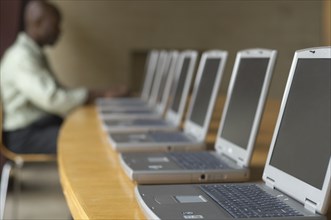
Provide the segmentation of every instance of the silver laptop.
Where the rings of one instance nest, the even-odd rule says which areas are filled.
[[[148,101],[151,94],[152,84],[153,86],[153,80],[159,55],[159,51],[155,50],[151,50],[148,54],[148,56],[145,65],[145,77],[143,86],[142,91],[140,97],[136,97],[114,98],[98,98],[96,101],[96,106],[101,108],[105,107],[114,106],[134,106],[145,105]]]
[[[167,52],[161,50],[159,58],[160,63],[158,64],[156,76],[151,95],[147,105],[132,106],[128,106],[116,108],[116,106],[112,105],[111,108],[107,107],[101,108],[99,112],[100,119],[132,118],[161,118],[165,112],[167,103],[169,96],[170,90],[169,88],[172,83],[176,64],[178,56],[178,51],[171,51]]]
[[[137,186],[136,195],[140,205],[148,217],[154,219],[234,219],[234,218],[279,220],[280,219],[326,219],[324,215],[327,211],[330,198],[331,176],[330,110],[331,92],[330,84],[331,70],[331,47],[313,48],[297,51],[295,54],[272,141],[263,175],[263,183],[202,184],[196,185],[161,185]]]
[[[165,116],[165,119],[161,118],[144,118],[132,119],[128,118],[116,119],[106,119],[102,120],[102,125],[105,130],[109,132],[134,132],[143,131],[166,130],[177,130],[180,124],[182,117],[184,113],[184,109],[188,95],[193,76],[193,73],[197,57],[197,52],[191,50],[181,52],[178,61],[179,68],[176,68],[175,78],[170,96],[171,101],[169,107]]]
[[[205,146],[205,141],[217,95],[227,57],[227,52],[216,50],[204,52],[200,60],[200,62],[192,93],[192,97],[184,127],[184,132],[180,131],[174,131],[170,132],[162,131],[143,132],[123,133],[110,133],[109,136],[110,142],[114,149],[120,152],[157,151],[180,150],[202,150]]]
[[[250,49],[237,52],[236,58],[225,104],[215,145],[216,151],[192,152],[146,153],[142,154],[124,153],[121,156],[121,162],[128,176],[139,183],[147,184],[164,183],[182,183],[205,182],[230,181],[238,181],[246,180],[249,176],[249,172],[248,168],[259,126],[276,58],[276,51],[263,49]]]
[[[151,75],[149,76],[151,77],[150,88],[148,95],[147,97],[145,94],[146,99],[137,100],[133,101],[127,102],[129,101],[126,100],[130,98],[119,98],[119,100],[123,100],[121,102],[115,101],[118,99],[113,100],[109,99],[108,103],[109,104],[105,103],[102,105],[97,105],[97,109],[100,116],[123,112],[125,111],[142,110],[146,111],[147,110],[151,110],[151,108],[155,103],[154,95],[156,87],[156,83],[161,76],[163,71],[164,70],[166,61],[168,57],[168,52],[164,50],[160,50],[162,51],[158,51],[158,55],[155,66],[151,66],[154,67]]]

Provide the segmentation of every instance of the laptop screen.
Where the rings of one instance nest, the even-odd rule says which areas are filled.
[[[273,152],[271,157],[270,164],[275,167],[321,190],[324,180],[331,153],[330,132],[331,134],[330,125],[330,90],[331,59],[299,59],[297,63],[296,69],[279,129]]]
[[[208,58],[205,63],[201,78],[194,103],[191,115],[190,116],[190,120],[201,126],[203,126],[205,120],[211,97],[214,87],[217,74],[221,60],[220,58]]]
[[[269,62],[269,58],[242,58],[239,65],[235,82],[233,86],[232,94],[228,106],[224,120],[223,128],[220,135],[224,138],[244,149],[247,148],[257,108]]]
[[[171,57],[171,59],[169,63],[166,63],[166,65],[163,72],[161,79],[160,86],[157,96],[157,103],[161,103],[162,99],[165,89],[168,77],[170,76],[168,75],[172,73],[168,72],[170,71],[170,68],[173,63],[174,61],[175,63],[175,58],[173,57]]]
[[[151,87],[150,89],[149,83],[149,79],[153,73],[152,72],[154,71],[151,71],[155,68],[154,63],[155,59],[156,60],[158,55],[156,51],[150,51],[148,54],[145,66],[144,68],[145,76],[142,92],[142,97],[146,97],[147,99],[147,95],[149,98]]]
[[[173,100],[171,107],[171,108],[174,112],[178,112],[182,93],[184,88],[185,83],[189,68],[189,66],[191,59],[192,58],[186,57],[183,62],[179,79],[177,83],[178,83],[177,88],[174,95]]]
[[[153,91],[153,87],[156,79],[157,77],[159,67],[161,64],[162,61],[163,63],[163,59],[159,58],[157,61],[156,65],[153,72],[151,80],[151,84],[149,92],[149,96],[147,97],[151,97]]]

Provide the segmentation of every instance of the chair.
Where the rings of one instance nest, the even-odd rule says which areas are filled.
[[[13,219],[17,219],[18,211],[18,202],[20,191],[20,171],[25,163],[42,163],[47,162],[56,161],[56,155],[42,154],[18,154],[11,151],[3,144],[2,137],[3,114],[2,113],[2,105],[0,102],[0,154],[7,160],[4,164],[2,169],[0,189],[0,220],[2,220],[4,216],[6,197],[8,188],[8,184],[11,173],[12,173],[14,182],[14,202],[16,203],[13,215]]]

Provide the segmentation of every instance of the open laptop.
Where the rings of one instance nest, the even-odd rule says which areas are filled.
[[[194,185],[144,185],[136,187],[136,195],[140,205],[148,217],[154,219],[231,219],[235,218],[276,220],[283,219],[289,220],[310,219],[326,219],[323,215],[327,210],[330,198],[331,178],[330,108],[331,94],[330,82],[331,72],[331,46],[322,48],[313,48],[297,51],[294,57],[274,133],[263,175],[263,183],[202,184]]]
[[[120,113],[125,111],[144,110],[151,109],[155,104],[155,94],[159,88],[158,87],[159,78],[161,78],[166,67],[169,63],[168,61],[170,58],[170,51],[161,50],[159,52],[158,50],[158,55],[156,63],[154,67],[150,84],[150,89],[147,97],[145,94],[146,99],[143,102],[138,100],[140,102],[127,103],[127,102],[123,104],[106,104],[98,108],[102,114],[109,114]],[[124,99],[126,98],[121,98]]]
[[[156,76],[151,95],[147,105],[129,106],[117,108],[112,105],[110,109],[106,107],[99,110],[99,115],[101,119],[131,118],[158,118],[162,117],[165,112],[170,92],[170,86],[172,83],[175,70],[176,63],[178,58],[178,51],[168,51],[170,52],[161,51],[159,58],[160,64],[158,64]]]
[[[143,154],[123,153],[121,156],[121,162],[128,176],[139,183],[145,184],[166,183],[183,183],[206,182],[229,181],[238,181],[246,180],[249,176],[249,172],[248,167],[253,150],[270,83],[276,57],[276,51],[264,49],[250,49],[237,52],[236,58],[230,82],[218,133],[215,146],[216,151],[190,152],[148,153]]]
[[[180,131],[173,131],[169,132],[163,131],[141,132],[123,133],[110,133],[109,136],[110,142],[114,149],[120,152],[156,151],[181,150],[202,150],[205,146],[205,141],[217,95],[221,81],[228,52],[217,50],[204,52],[201,58],[195,81],[187,116],[184,127],[184,132]]]
[[[170,96],[171,99],[169,107],[166,112],[165,119],[161,118],[144,118],[132,119],[128,118],[116,119],[106,119],[102,120],[102,125],[104,129],[109,132],[135,132],[142,131],[165,130],[177,130],[180,124],[182,117],[184,113],[184,109],[188,95],[193,76],[194,69],[197,58],[197,51],[188,50],[180,53],[178,60],[178,66],[180,67],[176,68],[175,78]]]
[[[151,50],[148,54],[145,65],[145,77],[143,86],[142,91],[140,97],[136,97],[114,98],[98,98],[96,101],[96,106],[99,108],[107,107],[112,106],[134,106],[145,105],[148,101],[151,94],[152,87],[159,55],[159,51],[155,50]]]

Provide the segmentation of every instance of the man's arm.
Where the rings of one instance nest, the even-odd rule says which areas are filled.
[[[65,89],[58,86],[55,80],[49,70],[41,65],[39,65],[37,61],[29,57],[24,57],[18,58],[19,62],[14,74],[16,79],[15,80],[15,85],[19,91],[31,101],[35,105],[47,112],[48,112],[60,115],[64,115],[74,108],[82,104],[86,101],[88,94],[87,90],[83,89]]]

